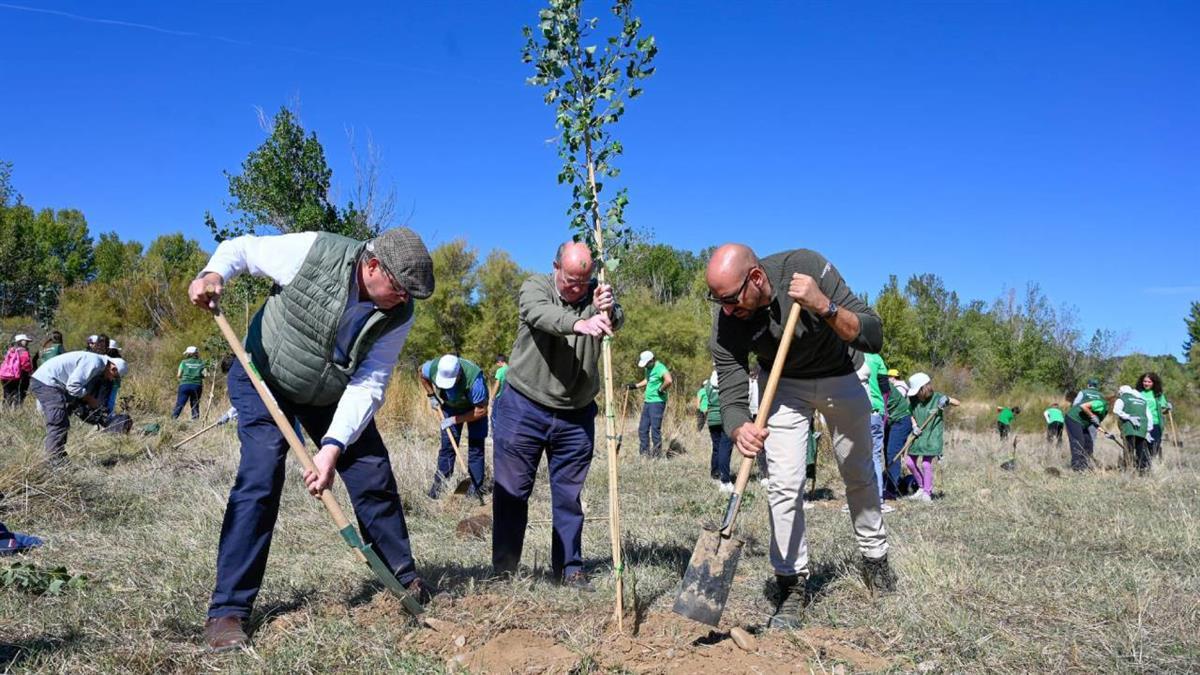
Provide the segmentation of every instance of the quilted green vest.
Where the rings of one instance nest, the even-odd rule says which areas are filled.
[[[333,356],[338,326],[346,307],[359,256],[366,243],[331,233],[320,233],[291,283],[284,287],[275,286],[249,326],[245,345],[258,371],[276,392],[294,404],[321,406],[331,405],[339,400],[350,378],[379,337],[402,325],[412,317],[414,304],[410,301],[387,311],[377,309],[370,315],[350,347],[346,365],[334,363]]]

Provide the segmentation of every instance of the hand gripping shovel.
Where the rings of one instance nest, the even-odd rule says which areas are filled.
[[[454,490],[453,493],[457,495],[463,495],[467,494],[472,484],[472,480],[467,466],[460,450],[459,445],[452,432],[451,428],[447,427],[444,432],[454,451],[457,468],[463,476],[459,481]],[[482,495],[479,496],[481,506],[483,502]],[[442,418],[438,418],[439,426]]]
[[[327,489],[320,494],[320,499],[334,521],[341,536],[352,549],[360,560],[368,564],[374,574],[385,587],[400,599],[403,608],[419,622],[423,623],[421,616],[424,610],[420,603],[408,593],[372,548],[363,542],[355,528],[348,520],[331,491]],[[214,317],[224,337],[242,365],[277,426],[286,439],[296,458],[305,470],[315,470],[314,463],[253,364],[243,346],[219,308],[215,306],[213,310]]]
[[[748,483],[754,459],[743,457],[723,521],[717,528],[705,527],[696,544],[672,610],[685,617],[712,626],[718,625],[726,603],[738,560],[745,541],[732,535],[743,493]],[[765,428],[784,364],[801,311],[800,304],[793,303],[791,307],[765,390],[761,399],[755,424],[758,429]]]

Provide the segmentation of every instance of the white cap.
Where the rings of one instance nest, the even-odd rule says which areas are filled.
[[[120,377],[125,377],[128,372],[128,366],[126,361],[121,358],[111,357],[107,359],[109,363],[116,366]]]
[[[199,349],[195,346],[189,346],[185,349],[184,353],[185,355],[197,353]]]
[[[98,339],[98,335],[92,334],[94,335],[89,336],[87,340],[88,344],[95,343]]]
[[[918,372],[909,377],[908,384],[909,394],[914,395],[925,385],[931,382],[931,377],[927,374],[923,372]]]
[[[650,361],[654,359],[654,355],[651,351],[647,350],[640,353],[637,365],[644,368]]]
[[[13,342],[18,342],[25,341],[27,342],[32,340],[28,335],[22,333],[16,335],[13,340]]]
[[[713,387],[718,387],[718,376],[717,371],[713,370],[710,377],[710,382]]]
[[[456,382],[461,369],[459,358],[453,355],[447,354],[439,359],[434,382],[437,387],[441,389],[449,389],[453,387]]]
[[[110,339],[109,346],[110,349],[120,349],[119,345],[116,339]]]

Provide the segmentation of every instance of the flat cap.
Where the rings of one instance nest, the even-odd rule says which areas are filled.
[[[388,273],[416,299],[426,299],[433,293],[435,285],[432,259],[421,238],[411,229],[404,227],[396,227],[388,230],[367,242],[367,250],[374,254]]]

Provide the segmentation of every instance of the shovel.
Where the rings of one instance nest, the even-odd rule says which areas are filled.
[[[451,428],[447,427],[444,431],[454,451],[455,455],[456,464],[463,477],[459,481],[452,494],[463,495],[467,493],[471,486],[471,479],[470,474],[459,448],[458,442],[452,433]],[[482,495],[480,495],[480,503],[483,503]],[[442,419],[438,419],[439,426]]]
[[[422,618],[423,606],[406,591],[395,576],[369,544],[363,542],[354,526],[349,522],[332,492],[328,489],[321,492],[320,499],[334,521],[339,533],[361,561],[366,563],[381,583],[399,599],[404,609],[422,625],[428,625]],[[312,459],[253,364],[237,336],[218,306],[211,311],[224,337],[242,365],[265,406],[270,413],[276,425],[287,441],[296,458],[305,470],[317,470]]]
[[[690,619],[712,626],[718,625],[725,606],[737,563],[745,541],[732,535],[743,493],[748,483],[754,459],[749,457],[743,457],[723,521],[717,528],[705,527],[696,544],[673,607],[674,612]],[[766,427],[775,393],[801,311],[801,305],[792,303],[766,387],[761,400],[755,425],[760,430]]]
[[[217,426],[217,425],[221,423],[219,420],[210,424],[174,445],[172,449],[177,450],[184,445]]]

